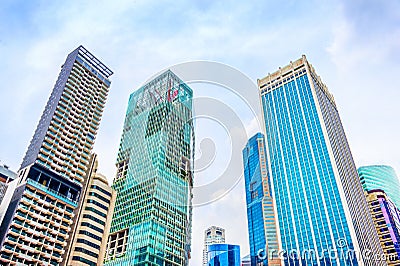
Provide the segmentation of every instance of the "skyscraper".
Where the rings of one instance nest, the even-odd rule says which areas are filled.
[[[377,257],[383,254],[362,189],[355,166],[334,99],[304,55],[303,57],[258,81],[262,101],[266,130],[267,154],[268,168],[272,181],[282,248],[286,252],[285,263],[295,265],[299,263],[327,265],[337,264],[344,265],[385,265],[384,261],[375,260],[360,256],[351,258],[354,250],[358,255],[367,253]],[[331,257],[324,250],[339,250],[339,256]]]
[[[0,229],[0,240],[1,246],[0,263],[17,263],[27,265],[58,265],[62,262],[62,258],[73,218],[73,213],[79,199],[90,154],[97,132],[110,85],[109,79],[113,72],[82,46],[80,46],[68,55],[57,80],[19,170],[20,185],[16,189]]]
[[[366,191],[378,189],[382,190],[389,196],[391,201],[400,209],[400,183],[395,171],[392,167],[384,165],[372,165],[370,166],[364,166],[358,168],[358,172],[363,189]]]
[[[383,190],[376,189],[374,190],[370,190],[366,192],[367,200],[371,214],[372,215],[377,234],[378,234],[381,246],[384,252],[386,260],[389,266],[393,266],[400,265],[400,211],[390,199]]]
[[[97,172],[98,163],[96,154],[92,154],[88,170],[87,171],[79,206],[75,211],[75,217],[74,224],[71,236],[68,240],[67,251],[64,255],[64,265],[70,266],[79,265],[102,266],[105,255],[106,246],[115,202],[116,194],[114,190],[109,186],[106,178]]]
[[[271,190],[271,186],[268,173],[265,142],[263,133],[258,133],[249,139],[247,144],[243,151],[244,174],[245,182],[248,227],[250,251],[251,265],[280,265],[281,261],[277,256],[279,249],[275,215],[274,212],[274,205]]]
[[[192,172],[193,148],[194,137],[192,117],[192,90],[172,72],[168,70],[155,78],[130,95],[117,161],[117,173],[112,187],[117,191],[117,196],[107,249],[105,265],[187,265],[190,255],[193,177]]]
[[[216,226],[212,226],[208,228],[207,228],[204,233],[204,240],[203,259],[203,266],[207,266],[208,260],[207,254],[208,246],[212,244],[226,243],[225,242],[225,229]]]

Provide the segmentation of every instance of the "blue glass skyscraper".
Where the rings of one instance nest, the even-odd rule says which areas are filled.
[[[274,211],[274,206],[270,187],[271,187],[267,169],[265,139],[263,134],[259,133],[250,138],[246,146],[243,150],[244,173],[246,194],[247,214],[249,238],[251,265],[280,265],[280,261],[277,255],[279,250],[275,216]]]
[[[286,251],[285,265],[385,265],[386,262],[351,256],[353,250],[358,254],[370,252],[370,254],[379,255],[383,254],[368,208],[334,99],[304,55],[303,57],[258,81],[261,96],[265,122],[269,173],[273,184],[273,195],[276,202],[277,215],[282,249]],[[338,256],[331,255],[337,249]]]

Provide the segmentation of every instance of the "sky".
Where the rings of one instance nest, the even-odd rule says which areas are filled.
[[[0,125],[0,161],[17,171],[67,54],[82,44],[114,71],[111,88],[94,149],[100,158],[99,170],[111,181],[115,174],[115,161],[129,95],[151,77],[162,70],[183,63],[200,60],[218,62],[238,71],[254,83],[261,78],[305,54],[335,98],[356,165],[383,164],[391,165],[400,174],[399,104],[400,42],[400,2],[395,0],[377,1],[372,0],[332,1],[325,0],[305,1],[178,1],[41,1],[3,0],[0,4]],[[245,138],[259,129],[240,97],[222,86],[208,83],[192,83],[196,98],[208,97],[222,103],[237,114],[246,134],[240,135],[209,119],[199,119],[196,123],[196,154],[215,158],[206,170],[195,173],[195,187],[206,185],[226,171],[230,161],[240,162],[240,153],[234,152],[235,146],[244,146]],[[193,209],[192,258],[190,265],[201,265],[204,230],[213,224],[226,229],[227,242],[241,245],[241,256],[249,254],[244,188],[240,163],[235,165],[235,179],[207,204],[200,204]]]

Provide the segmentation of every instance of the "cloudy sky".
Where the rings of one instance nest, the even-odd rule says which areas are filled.
[[[67,54],[81,44],[92,52],[114,71],[111,88],[95,147],[100,159],[100,171],[111,180],[115,173],[114,165],[129,94],[157,72],[177,64],[197,60],[208,60],[229,65],[250,78],[253,82],[305,53],[335,97],[353,154],[357,166],[372,164],[389,164],[400,174],[399,103],[400,95],[398,83],[400,68],[400,2],[395,0],[377,1],[372,0],[332,1],[323,0],[303,1],[181,1],[41,1],[2,0],[0,6],[0,125],[0,161],[17,170]],[[193,254],[191,265],[200,265],[204,229],[211,225],[226,227],[227,242],[241,244],[242,256],[248,253],[248,245],[243,183],[240,177],[236,186],[219,199],[194,209]],[[198,139],[207,138],[214,142],[216,158],[207,171],[197,175],[197,184],[205,184],[223,172],[231,157],[236,156],[226,144],[236,134],[222,130],[208,121],[198,121]],[[215,85],[193,84],[196,96],[213,98],[241,112],[240,106],[232,95]],[[256,132],[256,127],[249,116],[239,116],[249,135]]]

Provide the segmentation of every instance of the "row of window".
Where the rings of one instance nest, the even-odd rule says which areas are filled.
[[[76,241],[79,243],[81,243],[89,246],[94,248],[98,250],[100,250],[100,246],[92,242],[85,239],[82,239],[80,238]]]
[[[95,192],[89,192],[89,195],[92,196],[96,197],[104,202],[108,203],[109,205],[110,201],[110,200],[102,196]]]
[[[78,247],[77,246],[74,250],[77,252],[80,252],[95,258],[98,258],[98,254],[97,254],[94,252],[88,250],[84,248]]]
[[[101,225],[105,226],[105,222],[104,221],[97,218],[93,216],[88,214],[84,214],[83,217],[83,218],[87,218],[96,222],[97,223],[101,224]]]
[[[82,221],[81,226],[85,226],[99,232],[99,233],[103,234],[104,232],[104,230],[98,227],[87,222],[83,222]]]
[[[85,258],[83,258],[79,256],[73,256],[72,260],[75,261],[79,261],[85,263],[90,266],[95,266],[98,264]]]
[[[91,185],[91,188],[94,189],[98,190],[105,194],[106,195],[111,197],[112,194],[108,191],[99,186],[95,185]]]
[[[97,201],[92,199],[88,199],[87,202],[87,203],[91,203],[107,211],[108,211],[108,207],[102,204]]]
[[[101,216],[102,217],[106,218],[107,216],[108,215],[100,211],[99,210],[92,207],[85,207],[85,210],[96,213],[97,214]]]
[[[101,241],[102,239],[102,238],[90,232],[83,230],[79,230],[79,234],[85,235],[90,237],[96,240]]]

